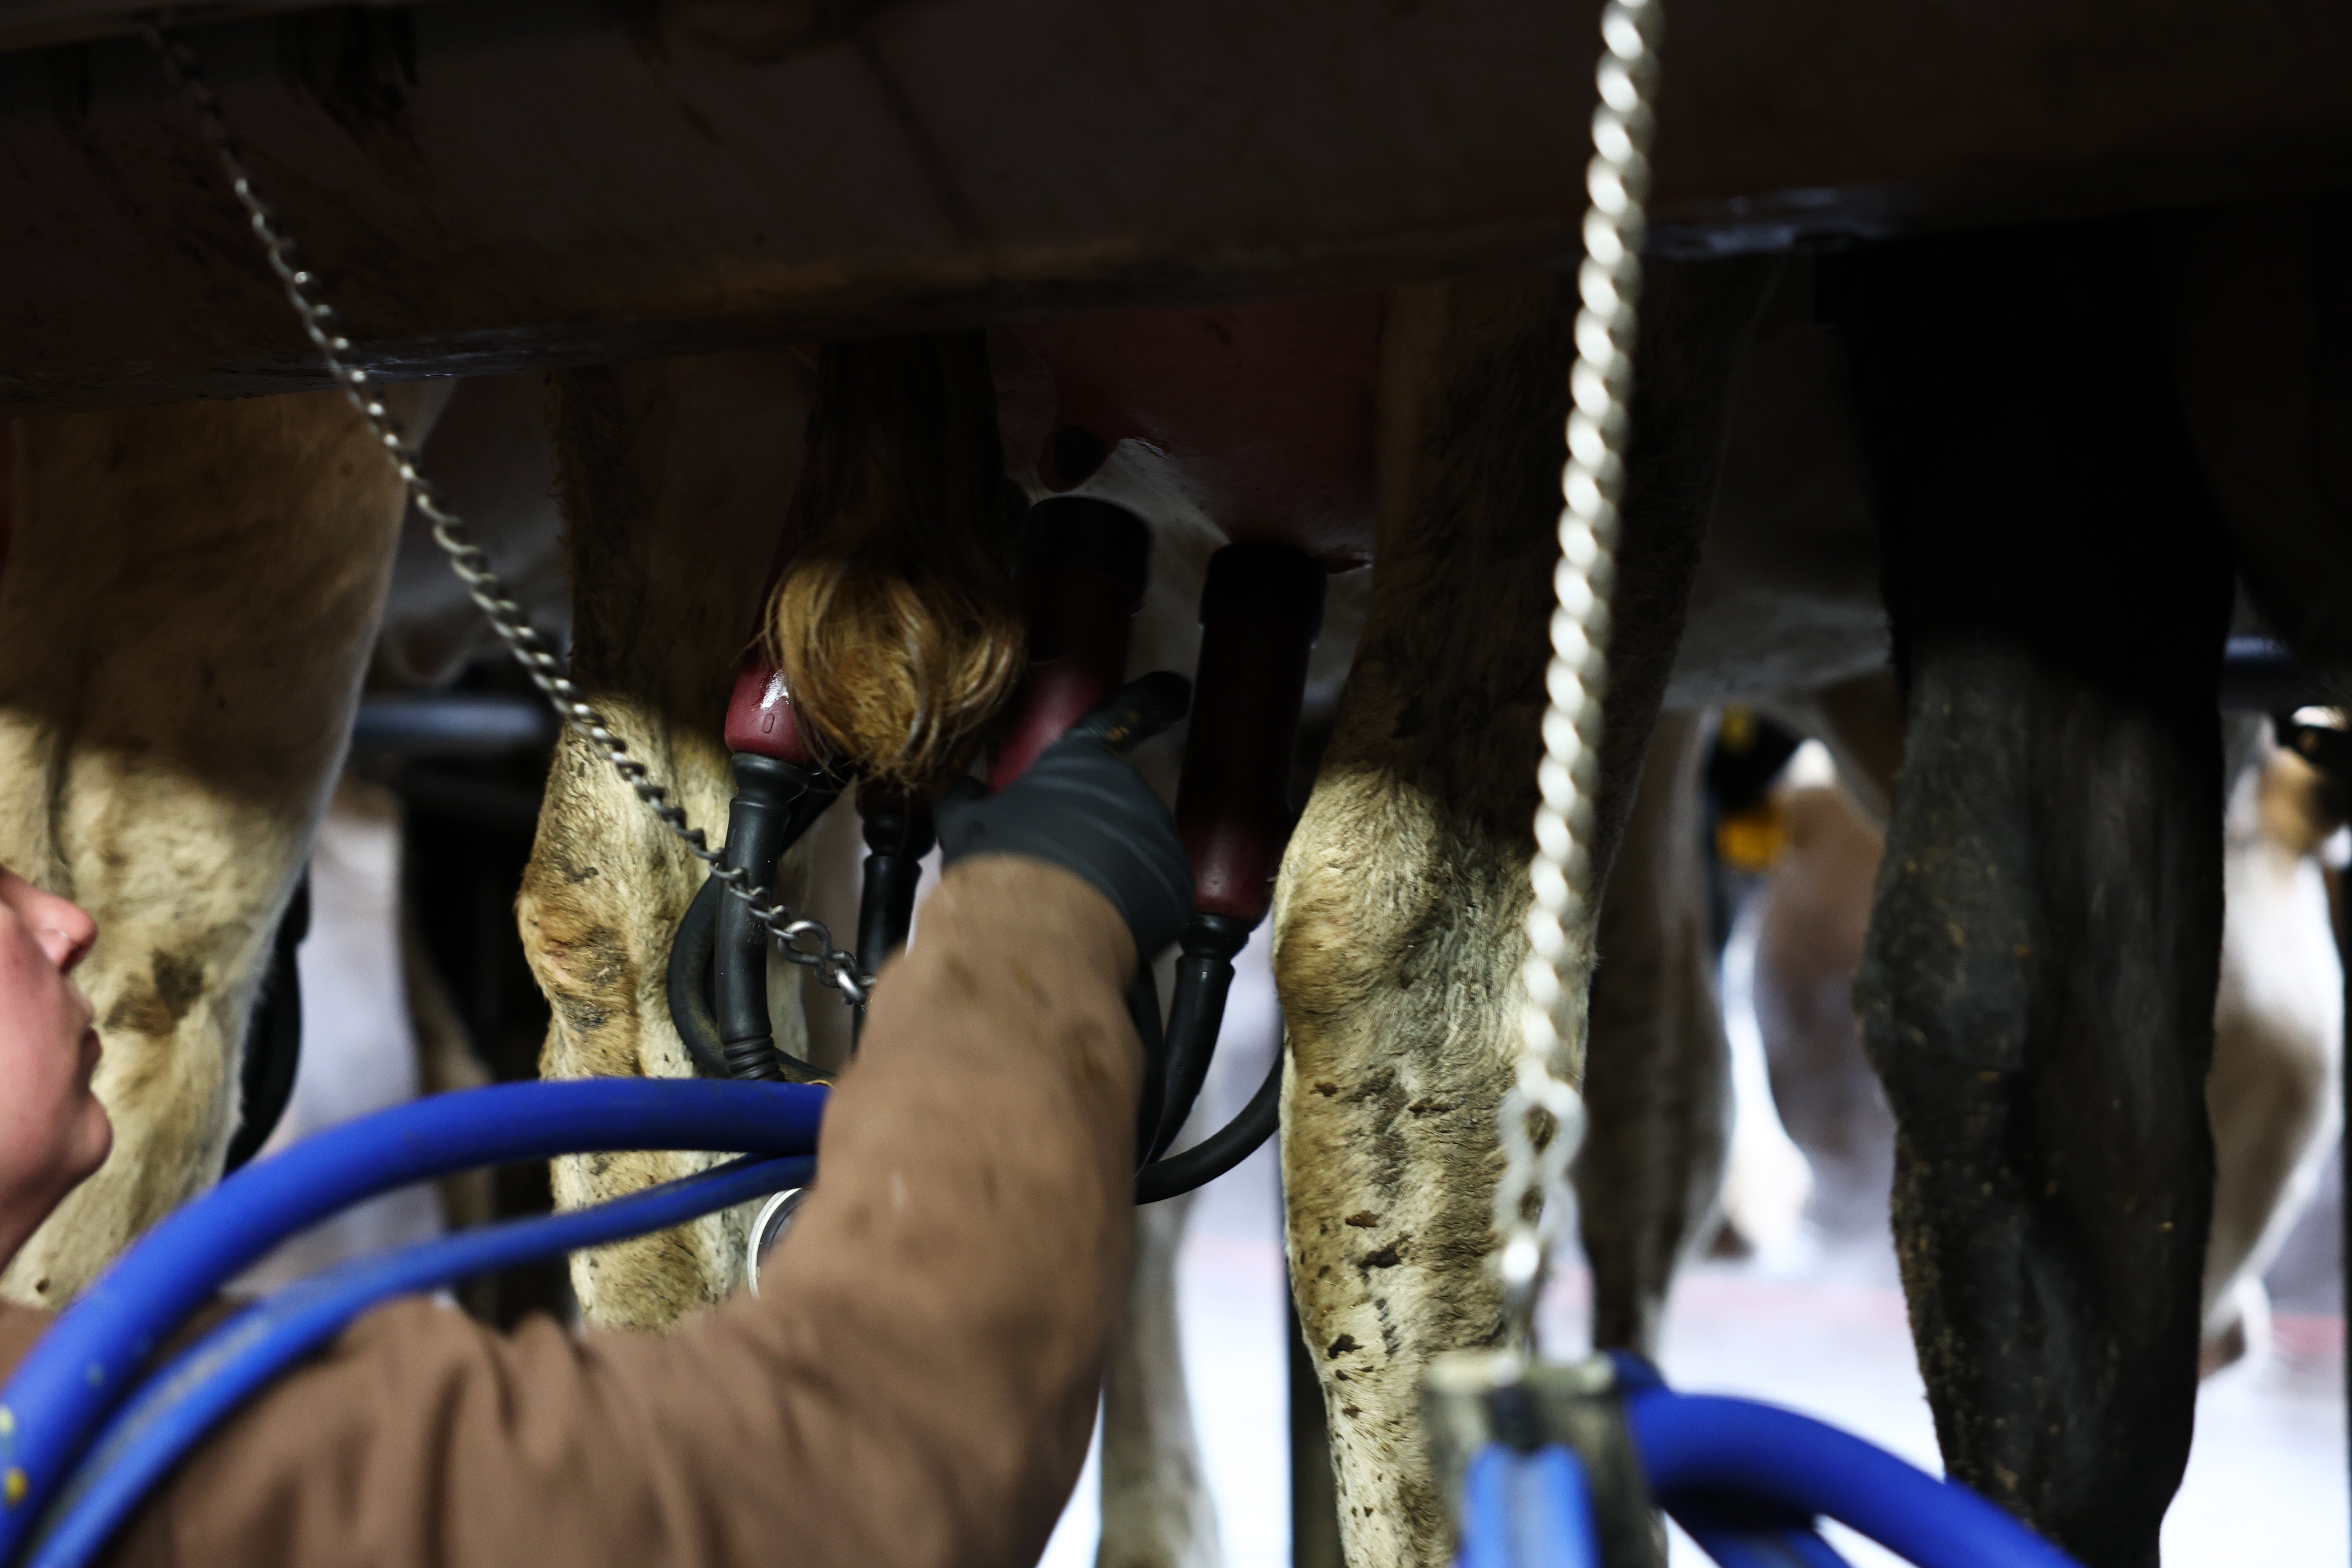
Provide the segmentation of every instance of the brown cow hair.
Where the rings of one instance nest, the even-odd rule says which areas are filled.
[[[854,771],[922,791],[961,769],[1024,671],[1026,637],[1010,568],[1021,506],[1004,475],[984,334],[959,331],[826,344],[820,354],[818,398],[809,419],[807,463],[793,505],[793,559],[771,597],[763,637],[803,718],[824,746]]]

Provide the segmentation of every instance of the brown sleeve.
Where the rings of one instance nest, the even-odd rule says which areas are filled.
[[[113,1563],[260,1568],[510,1568],[541,1562],[582,1568],[790,1563],[795,1568],[987,1568],[1034,1562],[1083,1462],[1106,1344],[1122,1296],[1131,1220],[1132,1125],[1141,1056],[1120,999],[1134,948],[1108,901],[1066,871],[1001,857],[960,864],[924,906],[919,946],[894,965],[874,1005],[860,1059],[837,1088],[823,1130],[821,1182],[764,1274],[761,1299],[740,1299],[667,1339],[564,1332],[542,1321],[503,1338],[453,1312],[415,1300],[374,1312],[219,1433],[147,1509],[112,1554]]]

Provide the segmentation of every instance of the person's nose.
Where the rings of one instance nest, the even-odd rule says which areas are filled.
[[[86,958],[97,937],[97,923],[90,914],[70,900],[31,887],[23,917],[35,931],[47,955],[62,973],[70,973]]]

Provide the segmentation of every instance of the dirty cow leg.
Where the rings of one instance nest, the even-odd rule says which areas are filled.
[[[1176,1268],[1192,1197],[1188,1195],[1138,1208],[1128,1309],[1107,1367],[1102,1415],[1100,1537],[1096,1568],[1219,1568],[1224,1560],[1213,1499],[1206,1488],[1187,1391],[1178,1311]]]
[[[1660,716],[1599,917],[1584,1090],[1591,1124],[1575,1169],[1583,1243],[1593,1272],[1593,1343],[1653,1354],[1673,1272],[1698,1242],[1722,1182],[1729,1138],[1729,1054],[1713,991],[1697,776],[1704,752],[1702,715],[1676,711]]]
[[[1857,994],[1867,1045],[1900,1123],[1894,1216],[1919,1354],[1948,1468],[2032,1522],[2093,1568],[2141,1568],[2157,1561],[2158,1522],[2186,1464],[2193,1410],[2200,1280],[2214,1170],[2202,1097],[2211,1049],[2221,908],[2218,667],[2231,574],[2156,342],[2155,231],[2120,225],[1970,237],[1865,253],[1850,279],[1849,318],[1884,510],[1889,600],[1907,693],[1907,746]]]
[[[1276,889],[1276,972],[1289,1037],[1284,1142],[1292,1270],[1299,1317],[1327,1396],[1345,1551],[1358,1567],[1444,1561],[1452,1542],[1418,1433],[1417,1383],[1432,1354],[1492,1342],[1501,1328],[1498,1288],[1487,1268],[1492,1187],[1500,1172],[1494,1118],[1516,1039],[1538,743],[1574,294],[1569,279],[1546,278],[1413,289],[1393,300],[1384,330],[1381,424],[1381,518],[1372,605],[1330,744]],[[1656,270],[1646,296],[1633,458],[1621,561],[1595,862],[1605,876],[1671,661],[1721,439],[1731,373],[1771,267],[1748,261]]]
[[[20,1253],[4,1281],[10,1297],[55,1306],[79,1290],[129,1240],[217,1177],[236,1116],[236,1088],[247,1016],[274,932],[334,781],[386,591],[403,503],[399,482],[342,396],[323,394],[16,420],[12,542],[0,595],[0,861],[90,909],[100,935],[79,976],[95,1006],[106,1052],[95,1083],[117,1129],[113,1155]],[[415,426],[429,395],[410,387],[396,401]]]
[[[574,674],[612,725],[715,845],[722,840],[732,787],[720,728],[737,663],[758,626],[767,571],[798,473],[814,374],[792,354],[751,353],[562,373],[551,384],[551,416],[574,585]],[[567,731],[555,760],[519,906],[523,942],[553,1012],[541,1067],[547,1078],[690,1075],[690,1060],[670,1021],[664,988],[671,939],[704,871],[577,734]],[[601,1324],[659,1330],[724,1296],[740,1280],[747,1215],[738,1211],[574,1258],[573,1282],[585,1316]],[[559,1204],[573,1207],[687,1173],[709,1162],[703,1155],[634,1153],[559,1161],[554,1177]],[[779,1046],[799,1052],[797,990],[777,985]],[[776,892],[798,903],[796,857]]]
[[[2264,1349],[2269,1310],[2262,1278],[2307,1204],[2339,1124],[2345,990],[2343,969],[2316,849],[2342,823],[2336,791],[2295,752],[2279,749],[2235,783],[2225,849],[2225,912],[2213,1062],[2205,1096],[2217,1153],[2215,1192],[2202,1293],[2204,1372]]]

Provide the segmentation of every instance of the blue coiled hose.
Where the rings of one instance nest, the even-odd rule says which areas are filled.
[[[1736,1517],[1697,1507],[1684,1499],[1666,1510],[1719,1568],[1852,1568],[1847,1560],[1834,1550],[1809,1523],[1746,1511]]]
[[[395,1188],[472,1167],[583,1152],[647,1150],[806,1155],[814,1149],[826,1091],[813,1086],[695,1080],[596,1079],[573,1082],[512,1084],[436,1096],[353,1121],[241,1171],[157,1226],[61,1317],[0,1393],[0,1564],[19,1563],[32,1522],[42,1517],[103,1419],[131,1393],[131,1380],[170,1334],[224,1283],[286,1237],[359,1201]]]
[[[47,1510],[30,1546],[26,1568],[80,1568],[95,1559],[153,1486],[213,1428],[299,1359],[331,1339],[362,1313],[395,1297],[431,1290],[479,1274],[670,1226],[812,1180],[815,1162],[810,1157],[750,1158],[583,1210],[502,1224],[361,1258],[289,1287],[217,1328],[148,1379],[96,1440]]]
[[[1795,1413],[1748,1400],[1675,1394],[1641,1357],[1613,1354],[1630,1435],[1653,1497],[1722,1568],[1846,1568],[1845,1560],[1812,1529],[1816,1518],[1831,1518],[1886,1547],[1919,1568],[2078,1568],[2074,1560],[1992,1503],[1964,1486],[1930,1476],[1872,1444]],[[1459,1568],[1561,1568],[1591,1561],[1590,1510],[1580,1468],[1558,1446],[1520,1455],[1496,1443],[1474,1456],[1465,1479]],[[1581,1527],[1562,1525],[1583,1504]]]
[[[282,1369],[379,1301],[524,1260],[656,1229],[807,1180],[825,1091],[808,1086],[688,1080],[608,1080],[506,1086],[435,1097],[349,1123],[242,1172],[158,1227],[58,1321],[0,1394],[0,1563],[72,1568],[93,1558],[147,1489],[216,1422]],[[1622,1359],[1628,1423],[1654,1494],[1726,1568],[1839,1568],[1843,1561],[1809,1526],[1815,1516],[1832,1517],[1925,1568],[2075,1568],[2071,1560],[1986,1500],[1819,1422],[1751,1401],[1673,1394],[1644,1363]],[[151,1378],[92,1450],[91,1435],[125,1397],[156,1346],[221,1285],[288,1236],[376,1193],[478,1165],[615,1150],[741,1151],[761,1155],[593,1209],[491,1227],[344,1266],[241,1313]],[[1474,1464],[1474,1498],[1502,1562],[1540,1547],[1530,1532],[1590,1539],[1589,1505],[1573,1457],[1559,1449],[1507,1467],[1493,1454]],[[34,1520],[42,1537],[25,1556]]]
[[[1921,1568],[2078,1568],[2074,1560],[1997,1506],[1962,1485],[1933,1477],[1853,1436],[1784,1409],[1741,1399],[1675,1394],[1649,1375],[1625,1400],[1628,1423],[1654,1496],[1672,1513],[1688,1508],[1704,1522],[1772,1513],[1798,1522],[1826,1516],[1864,1535]],[[1815,1536],[1790,1561],[1836,1563],[1836,1555]]]

